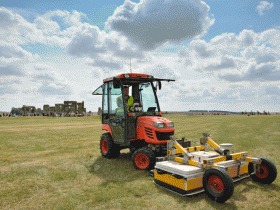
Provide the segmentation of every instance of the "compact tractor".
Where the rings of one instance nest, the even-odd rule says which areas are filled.
[[[126,74],[121,74],[117,76],[109,78],[103,80],[103,84],[93,92],[93,95],[102,95],[102,130],[109,131],[101,136],[100,145],[101,155],[107,158],[115,158],[119,156],[121,149],[129,148],[132,154],[132,161],[135,168],[142,170],[148,170],[154,167],[156,157],[165,155],[167,150],[167,142],[174,133],[175,130],[173,122],[161,117],[162,113],[158,101],[157,94],[156,96],[157,89],[161,89],[161,81],[175,81],[171,79],[161,79],[145,74],[128,73]],[[133,98],[133,105],[128,109],[125,97],[124,88],[129,88],[130,94]]]
[[[100,145],[101,155],[107,158],[116,158],[120,153],[120,149],[129,148],[132,153],[132,159],[134,167],[141,170],[150,170],[150,174],[154,177],[154,183],[178,194],[185,196],[196,194],[205,191],[210,198],[220,203],[224,202],[232,196],[234,189],[234,182],[250,176],[254,181],[266,184],[272,183],[277,178],[277,170],[274,164],[266,158],[259,158],[249,157],[247,152],[231,153],[230,151],[233,145],[228,143],[219,145],[212,140],[210,134],[204,132],[199,146],[191,147],[191,142],[184,139],[179,140],[174,135],[174,123],[162,117],[156,93],[157,89],[161,89],[161,81],[175,81],[170,79],[163,79],[155,78],[150,75],[129,73],[131,74],[123,74],[103,80],[104,84],[94,91],[92,95],[102,95],[102,130],[109,131],[101,136]],[[127,106],[127,103],[124,89],[130,87],[133,99],[133,106]]]

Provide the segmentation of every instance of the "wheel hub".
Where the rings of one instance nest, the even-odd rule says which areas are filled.
[[[142,169],[146,169],[149,165],[149,158],[144,154],[142,153],[140,153],[136,155],[135,158],[135,163],[138,168]]]
[[[220,193],[224,190],[224,186],[223,182],[220,177],[216,175],[213,175],[209,177],[208,182],[209,185],[212,191],[216,193]]]
[[[107,142],[104,138],[101,143],[101,148],[103,153],[106,154],[108,151],[108,147]]]
[[[265,165],[261,165],[260,168],[260,170],[256,172],[256,176],[262,179],[267,177],[269,172],[268,171],[267,167]]]

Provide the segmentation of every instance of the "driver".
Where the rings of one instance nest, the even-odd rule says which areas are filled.
[[[124,110],[123,107],[123,103],[120,96],[119,98],[118,96],[117,100],[117,104],[118,108],[116,108],[116,111],[115,109],[117,115],[123,115]]]
[[[125,99],[126,105],[128,109],[128,112],[133,111],[133,101],[134,101],[132,96],[129,96],[129,87],[124,87]]]
[[[125,102],[127,107],[127,111],[129,112],[133,111],[133,103],[134,101],[132,96],[129,96],[129,88],[130,87],[126,86],[124,88]],[[122,105],[122,96],[120,96],[117,99],[117,103],[119,108],[121,103]]]

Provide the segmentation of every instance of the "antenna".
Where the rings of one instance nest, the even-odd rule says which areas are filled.
[[[130,73],[132,73],[131,66],[131,57],[130,60]]]

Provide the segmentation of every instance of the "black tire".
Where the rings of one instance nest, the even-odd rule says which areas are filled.
[[[103,134],[102,134],[100,142],[100,149],[102,156],[109,159],[118,157],[120,154],[120,150],[119,145],[118,145],[114,143],[112,138],[110,134],[111,133],[105,133]]]
[[[249,163],[248,169],[250,176],[254,181],[259,182],[265,184],[270,184],[276,179],[277,175],[277,170],[273,162],[266,158],[261,158],[262,162],[260,166],[260,173],[258,172],[255,173],[257,174],[250,174],[254,171],[253,164],[251,163]]]
[[[153,168],[155,163],[155,157],[154,152],[147,148],[148,147],[142,147],[144,148],[140,148],[135,151],[132,156],[132,161],[135,168],[139,170],[149,170]]]
[[[224,169],[218,168],[211,168],[213,169],[206,170],[203,177],[203,186],[207,195],[213,200],[214,200],[219,203],[223,203],[229,199],[233,194],[234,190],[234,184],[230,176]]]

